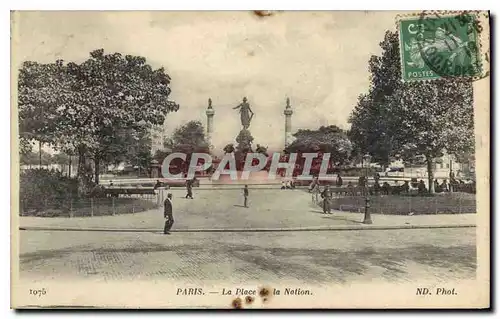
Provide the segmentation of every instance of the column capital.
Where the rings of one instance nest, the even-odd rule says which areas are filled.
[[[215,114],[215,110],[214,112],[212,105],[212,101],[210,97],[208,100],[208,107],[206,111],[206,115],[209,117],[213,116]]]

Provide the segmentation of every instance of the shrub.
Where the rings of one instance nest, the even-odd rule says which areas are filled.
[[[76,178],[69,178],[65,176],[58,171],[42,169],[23,170],[20,177],[20,214],[24,216],[53,217],[64,217],[73,216],[77,217],[86,216],[93,216],[134,213],[156,208],[156,202],[154,201],[141,198],[106,197],[103,185],[96,185],[92,190],[89,197],[79,197],[78,190],[78,182]]]
[[[400,195],[387,195],[369,196],[370,212],[377,214],[386,214],[405,215],[411,213],[418,215],[421,214],[446,214],[469,213],[476,213],[476,203],[474,194],[460,193],[446,193],[444,194],[428,194],[404,196]],[[344,211],[359,212],[364,211],[365,203],[365,197],[361,196],[345,196],[331,199],[331,208]]]
[[[39,169],[29,169],[21,172],[20,177],[20,204],[21,212],[28,210],[39,210],[46,205],[46,202],[62,204],[64,200],[77,197],[78,193],[78,182],[76,178],[70,178],[55,170]]]
[[[35,208],[29,207],[20,213],[24,216],[49,217],[81,217],[100,216],[126,214],[136,213],[157,208],[157,205],[155,201],[139,198],[111,198],[88,198],[61,200],[57,202],[47,202],[43,204],[45,206]]]

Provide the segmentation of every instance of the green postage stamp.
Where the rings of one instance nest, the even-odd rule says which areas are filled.
[[[472,12],[459,12],[452,14],[444,14],[437,12],[423,12],[423,14],[402,18],[398,23],[400,42],[402,77],[403,81],[428,80],[450,77],[474,78],[481,77],[483,70],[482,66],[480,36],[482,29],[477,15]]]

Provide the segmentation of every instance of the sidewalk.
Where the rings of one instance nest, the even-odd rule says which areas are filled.
[[[209,191],[195,191],[195,200],[183,199],[184,190],[173,191],[174,199],[174,215],[175,223],[171,232],[243,232],[278,231],[346,230],[426,228],[476,227],[476,214],[430,215],[416,215],[412,216],[372,214],[373,224],[369,225],[362,224],[364,215],[360,213],[354,213],[334,211],[332,215],[322,214],[321,209],[310,203],[310,195],[299,190],[291,191],[285,191],[277,190],[273,192],[253,190],[250,196],[250,208],[241,207],[241,190]],[[20,217],[20,228],[27,230],[67,230],[104,231],[157,232],[162,230],[164,222],[162,209],[158,209],[134,214],[92,217],[61,218]]]
[[[430,228],[442,228],[475,227],[476,223],[476,214],[446,215],[392,216],[388,215],[372,215],[373,224],[369,225],[362,224],[363,214],[339,212],[335,211],[333,215],[325,215],[321,218],[332,221],[329,226],[321,225],[319,219],[317,225],[294,227],[253,227],[239,228],[235,227],[221,228],[216,228],[208,226],[203,228],[191,228],[186,225],[174,226],[171,232],[240,232],[285,231],[358,230],[405,229]],[[150,211],[133,215],[128,215],[81,218],[51,218],[21,217],[20,228],[24,230],[52,230],[113,231],[136,232],[151,232],[160,231],[163,225],[162,220],[157,217],[159,211]],[[156,221],[156,226],[151,222]]]

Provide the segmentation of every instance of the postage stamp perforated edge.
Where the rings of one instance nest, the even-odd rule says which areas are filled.
[[[400,43],[399,47],[400,51],[401,75],[401,81],[406,83],[420,81],[438,81],[444,79],[441,76],[433,79],[427,78],[422,78],[411,80],[405,80],[404,67],[404,50],[401,39],[401,22],[407,20],[421,19],[426,16],[437,15],[444,18],[457,16],[466,13],[474,16],[481,31],[477,32],[477,44],[479,63],[481,66],[481,70],[480,74],[472,76],[454,76],[454,78],[468,79],[475,81],[488,77],[490,73],[490,51],[489,11],[467,10],[426,10],[418,12],[410,12],[396,15],[395,23]]]

